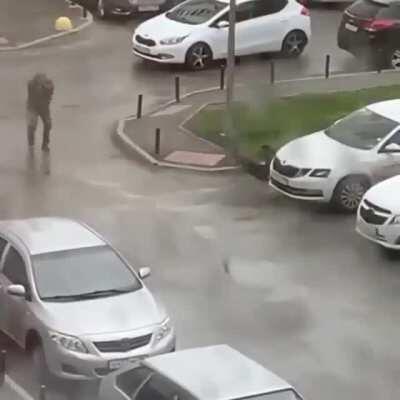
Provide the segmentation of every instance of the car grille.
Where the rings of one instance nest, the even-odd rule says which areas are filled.
[[[94,344],[99,351],[104,353],[113,352],[126,352],[138,348],[142,347],[146,345],[150,342],[152,334],[142,336],[133,338],[127,338],[119,340],[111,341],[94,342]]]
[[[376,225],[381,225],[385,223],[391,214],[390,210],[385,209],[374,204],[367,200],[364,200],[364,202],[361,206],[360,211],[360,215],[363,220],[368,223]],[[385,214],[387,215],[380,215]]]
[[[135,40],[139,43],[149,47],[153,47],[157,44],[156,43],[154,40],[143,37],[139,35],[136,35]]]
[[[299,168],[289,165],[287,165],[281,162],[278,157],[275,157],[273,163],[273,169],[280,174],[284,176],[289,177],[291,178],[296,176],[299,172]]]
[[[271,176],[270,181],[272,185],[286,193],[293,195],[312,198],[320,198],[323,196],[323,192],[319,190],[297,188],[287,185],[285,185],[279,182],[273,178]]]

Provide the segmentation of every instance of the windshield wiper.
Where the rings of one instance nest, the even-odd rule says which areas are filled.
[[[46,301],[72,301],[89,299],[109,296],[127,293],[134,291],[136,289],[131,286],[129,287],[120,288],[112,289],[98,290],[90,292],[78,294],[42,297],[42,300]]]

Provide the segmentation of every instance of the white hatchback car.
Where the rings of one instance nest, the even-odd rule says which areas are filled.
[[[327,129],[296,139],[283,146],[277,153],[271,163],[270,174],[270,185],[278,191],[292,198],[325,202],[332,202],[343,211],[352,212],[356,211],[363,196],[371,185],[400,173],[400,100],[396,99],[373,104],[352,113],[335,123]]]
[[[229,19],[229,0],[188,0],[169,11],[146,21],[137,27],[133,35],[133,53],[141,58],[162,63],[186,64],[188,68],[196,70],[205,68],[212,60],[227,58],[227,50]],[[236,55],[240,56],[268,52],[281,52],[286,56],[298,56],[302,53],[310,38],[311,34],[309,10],[294,0],[237,0],[236,33]]]
[[[356,231],[364,237],[387,248],[400,250],[400,205],[399,201],[400,195],[400,176],[395,176],[376,185],[367,191],[359,207],[357,216]]]

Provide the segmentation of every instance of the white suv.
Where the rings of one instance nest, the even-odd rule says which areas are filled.
[[[227,58],[227,48],[229,20],[229,0],[188,0],[174,8],[170,11],[150,19],[138,26],[133,35],[133,52],[136,56],[161,63],[167,63],[186,64],[188,68],[196,70],[205,68],[213,60]],[[268,52],[281,52],[286,56],[298,56],[302,53],[310,38],[311,34],[309,11],[295,0],[237,0],[236,33],[236,55],[240,56]]]

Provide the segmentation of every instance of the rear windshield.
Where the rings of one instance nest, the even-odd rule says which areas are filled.
[[[377,2],[369,0],[358,0],[348,8],[348,12],[353,15],[360,17],[364,19],[387,18],[400,18],[400,3],[396,2],[384,1]]]

